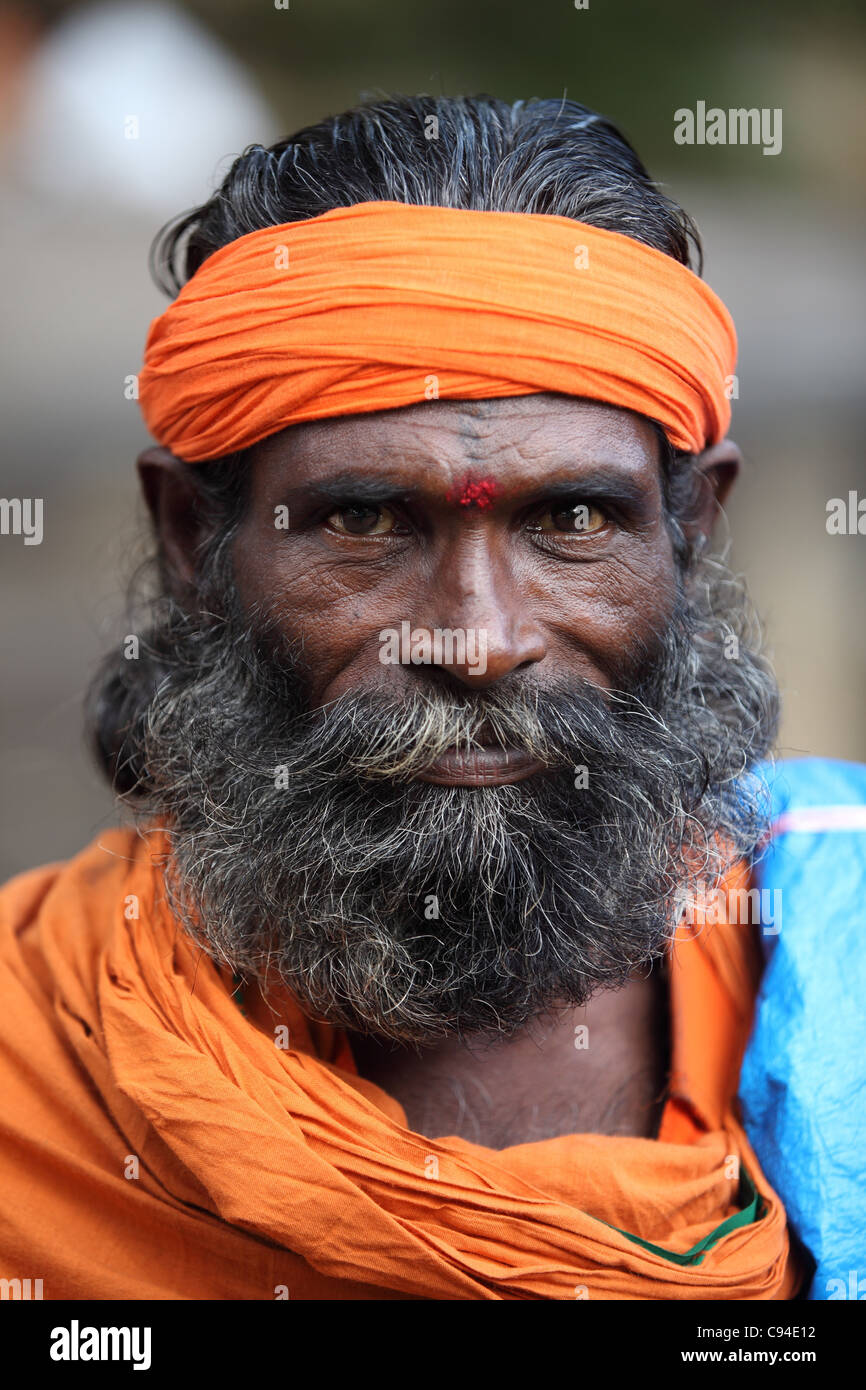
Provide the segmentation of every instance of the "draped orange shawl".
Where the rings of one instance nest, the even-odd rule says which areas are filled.
[[[163,837],[108,831],[70,863],[31,871],[0,889],[1,1278],[42,1278],[45,1299],[785,1299],[795,1294],[802,1274],[788,1241],[784,1208],[764,1178],[739,1121],[734,1095],[751,1013],[757,969],[750,929],[724,924],[678,940],[671,955],[672,1085],[658,1140],[577,1134],[495,1151],[452,1137],[429,1139],[410,1131],[400,1105],[356,1072],[345,1033],[307,1020],[288,996],[257,1001],[245,1016],[233,996],[231,977],[194,947],[166,910],[156,858],[166,850]]]

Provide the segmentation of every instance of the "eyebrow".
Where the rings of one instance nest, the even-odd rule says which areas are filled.
[[[626,506],[641,507],[648,501],[646,488],[617,469],[599,466],[583,478],[561,478],[541,483],[520,498],[521,505],[578,498],[615,500]],[[400,500],[409,501],[420,497],[420,488],[401,486],[385,476],[365,477],[348,472],[326,479],[317,479],[306,489],[309,493],[338,504],[360,502],[373,505]]]
[[[639,507],[646,505],[648,499],[646,487],[617,470],[600,467],[584,478],[571,478],[542,483],[522,500],[526,504],[542,501],[568,501],[575,497],[596,500],[612,500],[628,506]]]
[[[316,479],[305,491],[337,503],[360,501],[373,504],[399,500],[408,500],[417,494],[417,490],[399,486],[392,480],[385,477],[363,477],[350,473],[344,473],[328,479]]]

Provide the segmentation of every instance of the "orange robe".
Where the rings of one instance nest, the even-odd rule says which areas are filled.
[[[166,906],[158,863],[166,851],[163,836],[115,829],[70,861],[20,875],[0,891],[0,1279],[42,1279],[45,1299],[788,1299],[798,1291],[804,1272],[789,1244],[784,1207],[765,1179],[739,1122],[735,1094],[759,969],[752,930],[727,924],[681,935],[671,954],[672,1090],[657,1139],[577,1134],[493,1151],[452,1136],[431,1140],[410,1131],[401,1105],[356,1072],[345,1033],[306,1020],[290,996],[253,994],[241,1011],[227,970],[215,966],[178,926]]]

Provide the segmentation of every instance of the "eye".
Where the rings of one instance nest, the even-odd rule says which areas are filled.
[[[598,507],[585,502],[576,502],[572,504],[557,504],[549,508],[539,516],[531,529],[546,533],[573,534],[591,534],[604,528],[608,520],[607,515]]]
[[[339,534],[357,536],[383,535],[392,533],[396,528],[396,517],[390,508],[373,504],[344,505],[334,510],[326,519],[329,526]]]

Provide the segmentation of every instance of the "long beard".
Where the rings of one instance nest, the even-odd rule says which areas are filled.
[[[411,695],[357,692],[316,711],[308,706],[306,677],[296,653],[227,601],[225,622],[198,626],[185,617],[170,641],[163,631],[163,671],[172,651],[170,670],[127,734],[142,775],[139,810],[166,820],[173,849],[167,882],[177,916],[210,954],[244,975],[287,985],[309,1016],[422,1047],[452,1034],[508,1037],[551,1008],[581,1004],[599,989],[615,987],[665,952],[684,885],[714,882],[732,858],[751,853],[765,824],[759,799],[739,775],[767,747],[775,721],[775,685],[754,657],[726,669],[699,605],[682,603],[657,649],[635,665],[623,689],[611,694],[580,681],[549,687],[522,677],[461,698],[421,684]],[[482,731],[541,760],[545,771],[512,786],[446,787],[417,780],[447,747],[472,747]]]

